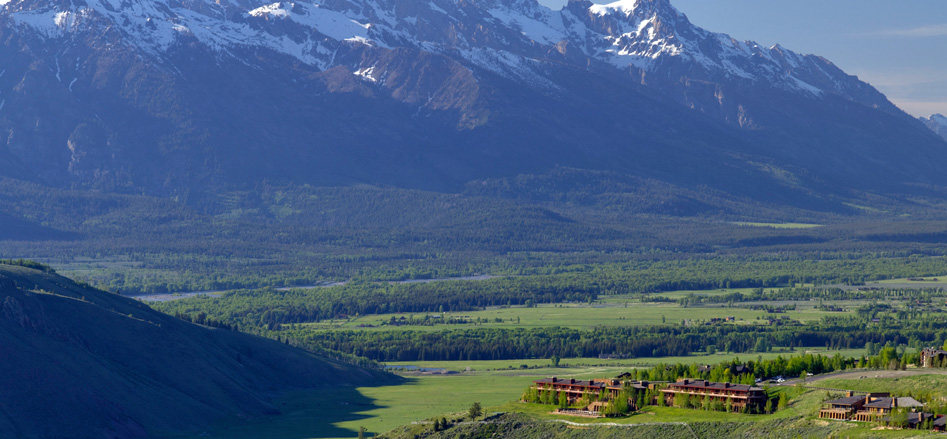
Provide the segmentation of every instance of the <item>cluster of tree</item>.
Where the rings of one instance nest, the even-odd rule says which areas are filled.
[[[236,330],[237,328],[228,324],[225,322],[217,320],[207,317],[206,313],[202,312],[198,312],[196,315],[176,313],[175,317],[195,324],[229,330]]]
[[[55,270],[51,266],[37,262],[32,260],[24,259],[0,259],[0,264],[7,265],[20,266],[45,272],[50,273],[55,273]]]
[[[909,300],[921,303],[930,303],[936,299],[940,299],[947,295],[941,288],[911,289],[861,289],[830,287],[808,287],[804,288],[782,288],[766,290],[762,288],[757,288],[748,293],[734,292],[725,294],[705,295],[693,293],[678,299],[678,303],[683,307],[711,304],[733,304],[743,302],[781,301],[816,300],[834,301],[895,300]]]
[[[830,356],[806,354],[805,355],[785,357],[779,355],[774,359],[760,359],[743,362],[735,360],[710,366],[682,363],[657,365],[650,368],[637,368],[629,371],[630,379],[652,381],[675,381],[682,378],[704,379],[716,382],[726,382],[753,385],[757,379],[762,380],[778,377],[799,377],[808,373],[819,374],[848,369],[856,367],[867,359],[845,358],[839,355]]]

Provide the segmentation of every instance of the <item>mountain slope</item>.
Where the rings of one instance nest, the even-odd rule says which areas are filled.
[[[928,118],[921,118],[921,121],[929,128],[937,134],[947,140],[947,116],[940,114],[935,114]]]
[[[252,417],[277,412],[270,399],[286,390],[315,388],[375,379],[368,372],[331,362],[276,342],[229,331],[205,328],[161,314],[135,301],[76,284],[54,274],[18,266],[0,265],[0,354],[5,359],[0,366],[0,383],[5,391],[0,396],[0,435],[7,437],[141,437],[163,432],[191,432],[226,417]]]
[[[258,181],[321,185],[378,184],[453,192],[476,180],[545,174],[559,167],[623,173],[693,189],[705,187],[767,203],[822,207],[861,191],[911,195],[919,185],[944,185],[945,178],[935,164],[947,159],[946,144],[868,85],[822,58],[741,41],[696,27],[666,0],[621,0],[606,6],[575,0],[557,12],[529,0],[431,0],[334,0],[268,3],[258,0],[209,1],[9,0],[0,10],[0,56],[9,61],[0,80],[0,173],[58,186],[76,185],[110,191],[183,194],[252,186]],[[885,179],[863,179],[882,173]]]

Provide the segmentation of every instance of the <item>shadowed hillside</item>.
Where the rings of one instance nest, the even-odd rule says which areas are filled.
[[[159,313],[138,302],[81,285],[53,273],[20,266],[0,265],[0,378],[0,437],[97,437],[124,438],[199,431],[223,419],[250,419],[278,413],[272,399],[289,390],[368,384],[386,379],[379,374],[336,363],[279,343],[231,331],[202,327]]]

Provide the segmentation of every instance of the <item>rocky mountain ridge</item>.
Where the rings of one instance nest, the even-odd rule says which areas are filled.
[[[945,153],[944,142],[889,102],[880,92],[819,57],[741,41],[696,27],[667,0],[623,0],[604,5],[574,0],[557,12],[530,0],[331,0],[273,3],[256,0],[9,0],[0,5],[0,56],[9,61],[0,77],[0,165],[2,175],[58,186],[177,195],[252,185],[260,181],[321,185],[378,184],[452,192],[479,180],[545,173],[560,167],[623,173],[694,189],[702,187],[758,200],[822,198],[864,191],[902,192],[918,186],[947,184],[934,165]],[[880,172],[890,177],[882,181],[859,177]]]
[[[929,128],[943,138],[947,140],[947,116],[940,114],[935,114],[928,118],[921,118],[921,121]]]

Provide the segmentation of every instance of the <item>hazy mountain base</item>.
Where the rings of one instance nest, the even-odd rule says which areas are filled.
[[[529,268],[663,259],[700,258],[727,255],[777,254],[824,259],[847,253],[885,252],[887,256],[941,255],[947,232],[942,221],[944,209],[936,200],[895,201],[885,198],[824,200],[845,213],[817,212],[758,204],[709,192],[689,192],[651,182],[606,178],[581,171],[563,169],[552,177],[483,182],[463,195],[367,186],[332,188],[260,185],[256,191],[236,192],[178,201],[139,195],[121,195],[55,189],[13,180],[0,180],[0,256],[42,259],[81,279],[116,292],[169,292],[312,284],[357,278],[394,280],[450,277],[484,273],[503,274]],[[825,227],[785,228],[740,225],[746,221],[765,223],[817,223]]]
[[[538,420],[522,414],[505,414],[477,423],[463,423],[444,431],[434,432],[426,425],[415,425],[402,427],[379,437],[387,439],[416,439],[420,438],[453,439],[506,439],[613,439],[633,437],[641,439],[690,438],[706,439],[739,438],[805,438],[848,437],[872,437],[867,432],[850,423],[832,422],[804,418],[771,420],[758,422],[716,422],[633,424],[620,426],[584,425],[574,425],[561,422]]]

